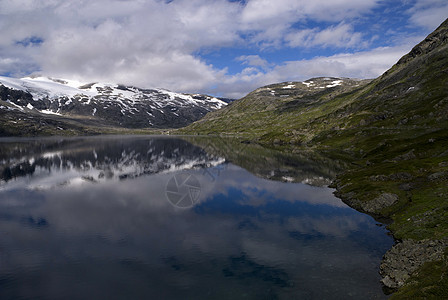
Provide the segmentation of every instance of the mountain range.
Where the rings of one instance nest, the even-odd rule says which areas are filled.
[[[145,128],[176,128],[185,126],[199,119],[209,112],[226,106],[227,102],[208,95],[175,93],[164,89],[143,89],[135,87],[116,84],[92,83],[86,84],[74,81],[44,77],[28,77],[19,79],[0,77],[0,113],[12,115],[9,119],[9,127],[17,127],[18,121],[25,119],[31,124],[39,122],[44,123],[49,127],[47,119],[57,124],[56,133],[63,134],[67,130],[73,130],[79,127]],[[8,135],[8,131],[5,127],[3,135]],[[43,128],[41,133],[45,133],[48,128]],[[39,132],[40,127],[36,126],[35,131]]]

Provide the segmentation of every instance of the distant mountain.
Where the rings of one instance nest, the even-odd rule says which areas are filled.
[[[31,112],[40,114],[73,118],[79,117],[94,121],[105,126],[110,126],[130,128],[176,128],[185,126],[199,119],[209,112],[224,107],[227,103],[211,96],[196,94],[181,94],[162,89],[143,89],[135,87],[115,84],[93,83],[85,84],[74,81],[44,77],[28,77],[19,79],[0,77],[0,98],[10,105],[0,105],[0,109],[19,110],[24,113]]]
[[[325,77],[319,77],[300,82],[286,82],[265,86],[257,89],[241,99],[232,102],[226,107],[218,111],[211,113],[182,130],[182,132],[201,134],[216,134],[235,133],[260,139],[269,139],[268,143],[277,140],[281,142],[300,142],[291,131],[298,131],[303,132],[300,115],[309,115],[313,116],[315,111],[318,112],[322,104],[329,102],[336,97],[362,87],[372,81],[345,78]],[[282,136],[284,131],[286,135]]]

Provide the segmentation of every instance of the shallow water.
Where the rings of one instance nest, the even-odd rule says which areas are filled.
[[[45,299],[384,299],[377,268],[382,256],[393,243],[385,229],[368,216],[351,209],[334,196],[326,184],[330,182],[337,166],[311,153],[299,155],[284,154],[249,145],[237,149],[226,141],[213,142],[161,137],[97,137],[93,138],[0,139],[0,299],[40,298]]]

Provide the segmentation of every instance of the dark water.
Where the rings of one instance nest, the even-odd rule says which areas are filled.
[[[105,137],[68,139],[14,139],[0,140],[0,299],[384,299],[377,270],[382,256],[393,242],[384,229],[371,218],[348,207],[332,195],[332,190],[326,186],[345,163],[331,160],[317,153],[281,153],[255,146],[227,140],[157,138],[151,137]]]

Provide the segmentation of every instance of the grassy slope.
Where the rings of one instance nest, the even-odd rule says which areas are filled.
[[[272,97],[263,89],[256,90],[245,97],[232,103],[225,108],[208,114],[202,119],[179,131],[181,133],[210,134],[237,134],[244,137],[255,138],[264,143],[270,143],[277,139],[281,142],[300,144],[310,140],[308,129],[308,123],[313,120],[339,108],[344,104],[345,94],[350,91],[349,95],[353,95],[353,89],[362,90],[356,86],[342,88],[331,88],[324,90],[311,90],[304,95],[280,95],[280,97]],[[269,87],[275,88],[276,84]]]
[[[354,90],[336,94],[329,91],[314,96],[315,102],[305,102],[292,98],[269,102],[256,91],[226,108],[210,114],[186,128],[182,132],[202,134],[235,134],[266,144],[287,147],[292,144],[315,148],[339,148],[350,154],[357,166],[340,175],[337,181],[339,195],[351,205],[360,210],[365,210],[369,202],[373,202],[383,193],[398,195],[398,201],[389,206],[375,206],[367,211],[373,215],[391,218],[393,222],[389,227],[397,239],[446,239],[448,235],[448,37],[448,24],[446,20],[439,28],[381,77]],[[447,281],[448,265],[445,255],[443,260],[429,263],[418,269],[394,298],[423,297],[448,297]]]

